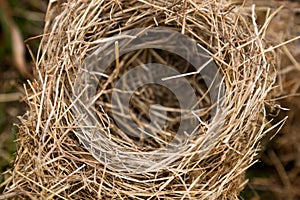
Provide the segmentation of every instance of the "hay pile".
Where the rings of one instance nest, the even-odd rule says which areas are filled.
[[[120,1],[95,0],[93,1],[72,1],[61,3],[51,2],[48,9],[45,28],[36,62],[35,79],[25,86],[28,111],[20,120],[18,141],[19,148],[12,176],[8,181],[4,195],[20,199],[51,198],[74,199],[92,198],[109,199],[236,199],[247,182],[244,178],[244,172],[253,162],[259,148],[258,142],[271,127],[270,123],[266,120],[268,110],[273,109],[268,93],[273,90],[276,78],[275,69],[275,51],[264,41],[265,32],[272,15],[267,19],[265,24],[260,28],[256,26],[255,7],[245,7],[224,1],[152,1],[142,0]],[[101,125],[101,135],[96,137],[115,145],[111,146],[101,143],[95,144],[90,133],[82,134],[82,124],[78,123],[78,107],[75,94],[78,88],[76,82],[78,74],[92,54],[99,46],[104,46],[116,35],[135,28],[148,28],[151,27],[166,27],[188,36],[202,45],[213,59],[222,75],[222,83],[225,87],[224,95],[216,104],[209,95],[210,87],[206,87],[200,75],[186,76],[199,97],[197,104],[201,109],[192,115],[199,121],[193,138],[184,143],[179,139],[180,149],[160,158],[155,167],[148,166],[154,160],[146,160],[151,153],[173,140],[179,125],[178,115],[178,103],[170,91],[156,86],[141,87],[132,100],[130,107],[136,123],[142,126],[146,123],[143,119],[151,120],[151,104],[159,102],[163,104],[156,113],[166,109],[166,126],[153,137],[140,138],[127,136],[117,125],[111,115],[113,104],[109,99],[114,84],[121,74],[144,62],[160,62],[177,67],[184,66],[179,73],[189,73],[194,71],[183,60],[169,53],[149,49],[133,52],[123,56],[105,71],[107,79],[101,79],[97,88],[95,103],[100,109],[94,110]],[[218,104],[223,108],[214,117],[209,114]],[[105,154],[104,149],[108,152],[114,152],[115,160],[100,156]],[[132,167],[136,166],[137,170],[128,169],[126,163]],[[157,99],[156,91],[162,92]],[[142,103],[138,97],[144,98]]]

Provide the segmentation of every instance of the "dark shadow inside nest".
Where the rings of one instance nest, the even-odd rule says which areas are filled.
[[[195,109],[194,115],[184,116],[178,100],[175,94],[165,86],[157,84],[146,84],[135,90],[129,101],[129,115],[124,116],[124,113],[113,113],[112,93],[116,86],[116,83],[130,70],[140,66],[145,67],[147,63],[158,63],[172,68],[181,74],[197,71],[193,66],[181,57],[167,51],[155,49],[144,49],[130,52],[124,55],[120,56],[119,60],[120,66],[117,76],[115,75],[117,70],[116,61],[109,66],[104,72],[109,78],[100,79],[96,94],[102,93],[95,103],[95,108],[100,108],[98,118],[105,120],[110,129],[110,134],[114,136],[115,142],[123,146],[136,146],[138,151],[149,152],[161,148],[166,147],[170,142],[174,140],[182,121],[189,121],[190,125],[196,127],[193,132],[183,133],[183,137],[189,137],[190,134],[202,134],[199,119],[203,122],[207,122],[211,119],[210,112],[211,107],[212,107],[208,89],[200,73],[184,77],[192,87],[197,99],[197,105],[199,109]],[[116,120],[122,121],[125,118],[132,120],[137,126],[137,128],[128,127],[127,123],[117,125]],[[125,78],[126,81],[137,82],[142,79],[143,73],[135,76]],[[110,120],[103,118],[103,111],[109,116]],[[126,92],[125,88],[118,92]],[[190,96],[183,97],[188,100]],[[176,80],[174,83],[176,89]],[[183,90],[182,95],[185,95]]]

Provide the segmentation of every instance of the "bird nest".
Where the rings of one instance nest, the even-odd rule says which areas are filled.
[[[272,107],[269,94],[275,86],[275,52],[263,38],[272,14],[259,29],[256,24],[255,7],[247,7],[222,1],[147,1],[142,0],[118,1],[95,0],[93,1],[72,1],[61,3],[50,2],[46,17],[45,29],[36,61],[35,79],[29,82],[25,87],[28,112],[20,118],[18,141],[19,147],[11,178],[7,180],[6,194],[20,198],[51,198],[74,199],[90,198],[111,199],[236,199],[246,183],[244,172],[255,160],[259,147],[258,143],[261,138],[271,127],[266,114]]]

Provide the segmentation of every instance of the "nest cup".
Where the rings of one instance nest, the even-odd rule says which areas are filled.
[[[85,60],[83,66],[78,74],[75,83],[74,105],[72,109],[76,116],[78,130],[76,134],[79,139],[94,156],[98,160],[112,170],[123,171],[132,175],[138,172],[146,172],[164,170],[170,163],[180,162],[183,157],[197,148],[197,157],[201,157],[207,150],[210,143],[216,138],[217,128],[221,126],[224,119],[220,102],[224,102],[224,88],[221,75],[211,58],[197,42],[173,30],[165,28],[156,28],[144,29],[140,28],[127,31],[110,38],[110,42],[102,45]],[[193,141],[201,140],[201,147]],[[210,137],[203,138],[203,134],[209,134]]]
[[[35,77],[25,88],[27,96],[28,112],[20,118],[19,133],[19,149],[12,176],[7,182],[5,193],[18,198],[49,198],[76,199],[89,198],[112,199],[237,199],[246,182],[244,172],[252,164],[257,153],[259,141],[269,126],[265,111],[270,99],[269,92],[273,89],[275,82],[274,52],[264,40],[265,25],[259,31],[255,21],[255,7],[249,8],[224,1],[100,1],[72,1],[61,3],[50,2],[48,9],[45,28],[36,62]],[[185,37],[192,45],[183,42]]]

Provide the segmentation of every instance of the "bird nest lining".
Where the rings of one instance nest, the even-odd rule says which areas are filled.
[[[224,101],[224,88],[221,76],[216,66],[201,46],[194,41],[176,31],[160,28],[142,29],[130,30],[111,38],[104,46],[102,45],[85,60],[84,66],[76,76],[74,102],[73,110],[77,118],[78,128],[77,135],[79,139],[92,154],[97,159],[113,171],[121,171],[133,173],[140,172],[158,171],[167,168],[170,164],[174,165],[196,149],[197,157],[202,156],[216,137],[218,132],[217,127],[221,127],[225,114],[221,110],[220,102]],[[211,135],[199,143],[199,135]],[[206,84],[209,89],[205,88]]]
[[[50,2],[44,32],[36,62],[35,75],[36,79],[29,82],[25,88],[28,111],[21,119],[18,138],[19,146],[18,155],[15,162],[13,175],[8,181],[5,192],[18,194],[20,198],[48,198],[79,199],[84,198],[123,199],[235,199],[245,185],[244,172],[253,163],[258,148],[257,144],[269,125],[266,119],[266,107],[275,83],[274,51],[264,40],[264,33],[270,20],[260,29],[256,26],[254,6],[250,9],[240,5],[234,5],[225,1],[150,1],[142,0],[120,1],[95,0],[93,1],[69,1],[62,3]],[[202,47],[201,53],[207,59],[200,66],[209,60],[207,73],[196,73],[188,60],[174,54],[168,47],[174,40],[160,42],[166,49],[150,48],[138,48],[119,56],[115,54],[122,52],[122,37],[137,27],[139,31],[153,30],[154,26],[163,30],[174,31],[192,39]],[[92,57],[106,54],[107,46],[111,47],[110,56],[117,59],[112,63],[105,57],[97,67],[107,63],[108,67],[96,74],[88,66],[100,57]],[[194,92],[190,95],[177,94],[171,88],[177,86],[176,80],[187,80]],[[191,75],[173,79],[172,86],[159,84],[154,81],[141,86],[137,83],[156,77],[158,81],[164,78],[190,73]],[[128,112],[118,110],[118,98],[128,92],[131,86],[136,89],[128,100]],[[193,102],[193,94],[198,108],[185,115],[180,103]],[[177,134],[183,120],[188,127],[193,125],[190,133]],[[218,80],[218,87],[211,87],[205,80],[208,74],[212,80]],[[192,52],[191,45],[177,45],[178,49],[182,48],[182,52]],[[129,130],[127,120],[131,119],[140,129]],[[170,68],[160,68],[164,65],[174,66]],[[176,148],[170,148],[171,144],[175,144]],[[155,63],[152,67],[146,63]],[[115,91],[116,99],[112,98]],[[217,70],[211,70],[214,65]],[[133,71],[137,68],[142,71]]]

